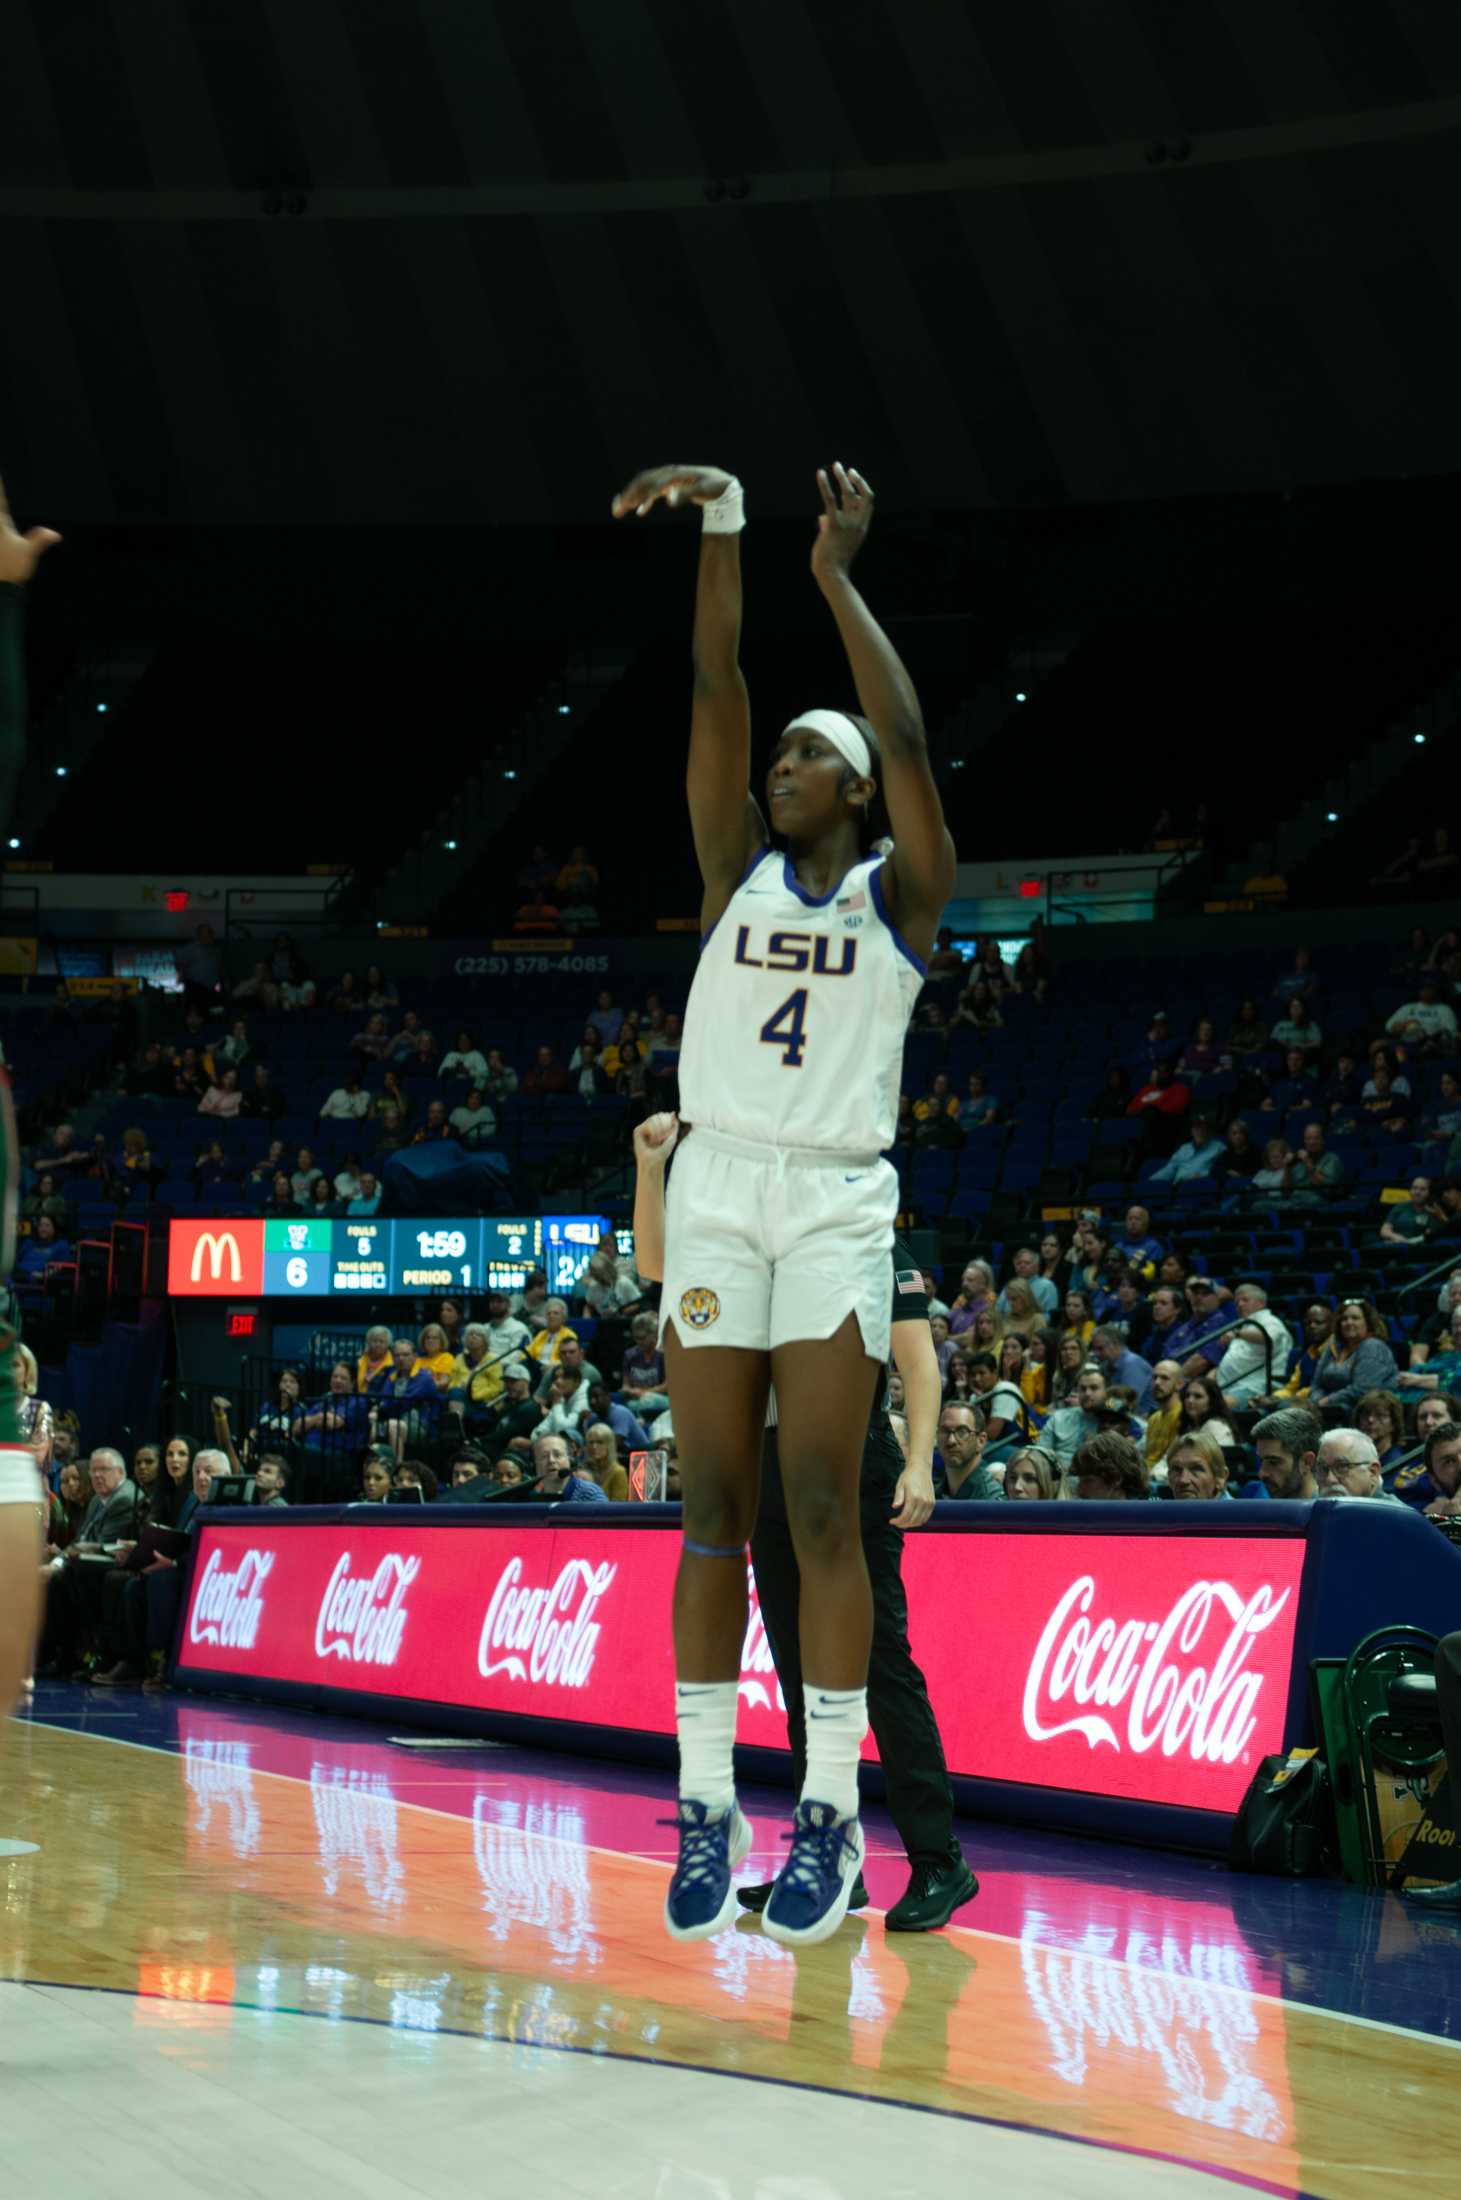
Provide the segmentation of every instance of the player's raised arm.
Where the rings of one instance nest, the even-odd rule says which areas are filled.
[[[702,929],[708,930],[722,913],[752,856],[768,839],[764,821],[750,793],[750,704],[739,661],[742,597],[739,543],[743,500],[739,482],[720,469],[702,466],[665,466],[638,474],[614,500],[615,518],[644,517],[662,500],[668,507],[695,502],[706,513],[700,551],[693,642],[694,687],[687,788],[693,836],[703,882]]]
[[[816,475],[823,508],[811,559],[813,573],[833,613],[848,658],[863,713],[873,727],[881,747],[883,789],[895,847],[884,868],[885,892],[894,918],[916,953],[927,956],[954,882],[955,852],[929,762],[921,708],[909,673],[851,579],[851,565],[866,538],[873,513],[874,494],[862,476],[838,463]]]
[[[633,1135],[636,1171],[633,1223],[635,1268],[641,1278],[662,1283],[665,1270],[665,1171],[679,1136],[678,1116],[673,1113],[656,1113],[636,1126]]]

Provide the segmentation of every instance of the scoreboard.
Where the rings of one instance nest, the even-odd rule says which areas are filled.
[[[427,1293],[450,1294],[520,1289],[532,1268],[543,1267],[552,1292],[575,1286],[609,1221],[596,1215],[538,1217],[402,1218],[229,1218],[174,1220],[170,1227],[168,1289],[173,1297],[286,1298],[381,1298]],[[632,1233],[616,1231],[621,1253],[632,1253]]]

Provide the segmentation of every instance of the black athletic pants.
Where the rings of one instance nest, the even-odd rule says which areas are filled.
[[[118,1567],[108,1571],[104,1578],[102,1600],[101,1655],[107,1670],[119,1662],[140,1667],[145,1662],[147,1605],[145,1580],[142,1573]]]
[[[871,1582],[874,1618],[868,1682],[869,1719],[885,1775],[887,1804],[911,1862],[940,1862],[961,1853],[953,1831],[953,1802],[941,1739],[922,1672],[913,1659],[908,1641],[906,1600],[901,1577],[902,1532],[888,1522],[902,1460],[890,1431],[885,1443],[871,1436],[864,1453],[861,1487],[862,1537]],[[766,1431],[760,1508],[751,1546],[760,1610],[786,1705],[796,1784],[800,1791],[806,1764],[805,1718],[799,1642],[800,1576],[786,1515],[775,1430]]]
[[[79,1656],[98,1645],[102,1613],[102,1566],[95,1561],[74,1561],[48,1577],[41,1645],[41,1661],[55,1664],[65,1673]]]

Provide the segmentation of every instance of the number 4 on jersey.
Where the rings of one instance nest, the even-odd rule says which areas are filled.
[[[791,994],[762,1027],[759,1035],[762,1043],[782,1047],[781,1066],[801,1068],[806,1048],[805,1024],[808,995],[807,988],[799,988]]]

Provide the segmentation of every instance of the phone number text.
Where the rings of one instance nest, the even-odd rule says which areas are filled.
[[[606,974],[610,966],[608,955],[549,956],[524,954],[511,956],[460,956],[454,963],[454,973],[459,976],[548,974],[556,972],[575,974]]]

